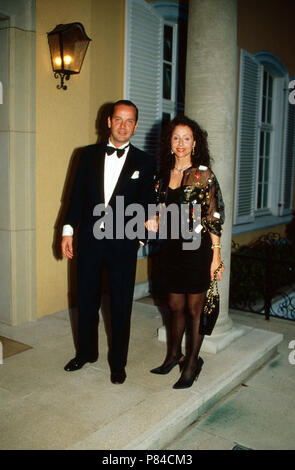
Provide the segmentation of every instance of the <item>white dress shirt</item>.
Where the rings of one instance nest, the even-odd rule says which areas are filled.
[[[128,146],[125,151],[122,157],[118,158],[116,151],[111,155],[105,154],[104,177],[104,203],[106,208],[110,200],[118,180],[127,156],[129,149],[129,142],[125,142],[120,148],[120,149]],[[63,228],[62,236],[73,236],[74,231],[72,225],[64,225]],[[108,146],[116,148],[109,139]]]
[[[118,181],[119,177],[127,156],[130,147],[127,147],[122,157],[118,158],[116,151],[111,155],[106,155],[104,169],[104,201],[106,207],[110,200],[116,185]],[[128,142],[118,148],[124,148],[130,143]],[[116,148],[109,140],[108,146]]]

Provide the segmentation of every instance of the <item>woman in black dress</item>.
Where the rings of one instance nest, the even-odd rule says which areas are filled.
[[[220,247],[221,226],[224,220],[224,206],[219,185],[215,175],[210,168],[210,159],[207,141],[207,133],[194,121],[184,116],[177,117],[169,124],[165,138],[166,146],[161,154],[159,176],[156,185],[156,189],[158,202],[168,206],[172,203],[187,205],[189,217],[187,221],[201,237],[201,243],[198,249],[183,250],[183,238],[174,239],[168,236],[163,243],[163,276],[165,280],[168,296],[168,303],[171,313],[171,337],[167,344],[167,353],[163,364],[150,372],[158,374],[167,374],[175,365],[180,364],[181,376],[173,388],[186,388],[191,386],[201,371],[203,361],[199,354],[204,336],[199,333],[200,318],[210,281],[221,262]],[[186,356],[182,356],[181,345],[184,332],[186,330]],[[200,204],[202,212],[198,214],[198,220],[194,220],[194,204]],[[216,280],[222,280],[223,267],[219,272]],[[171,229],[172,220],[168,220],[168,225]]]

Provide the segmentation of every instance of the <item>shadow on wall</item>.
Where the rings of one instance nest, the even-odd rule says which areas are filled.
[[[75,176],[81,155],[85,147],[80,147],[75,149],[74,149],[70,159],[61,198],[61,205],[54,227],[54,235],[52,247],[54,257],[58,260],[62,260],[61,243],[63,222],[65,217],[69,202],[71,192]],[[97,136],[97,143],[107,143],[109,135],[109,129],[107,125],[107,119],[110,113],[111,108],[113,104],[112,102],[107,102],[100,107],[98,111],[95,123],[95,127]]]
[[[52,247],[54,257],[58,260],[62,260],[61,243],[63,222],[68,207],[70,195],[80,158],[85,147],[79,147],[81,148],[74,149],[72,154],[70,160],[65,180],[65,182],[61,198],[61,205],[54,227],[54,235]],[[111,112],[114,102],[105,102],[98,110],[95,122],[95,128],[97,137],[96,144],[105,144],[108,142],[109,134],[109,127],[108,129],[107,119]]]
[[[106,144],[108,142],[109,134],[109,130],[107,122],[107,119],[110,115],[114,102],[107,102],[101,106],[98,111],[97,116],[95,123],[95,127],[97,136],[97,143],[102,143]]]

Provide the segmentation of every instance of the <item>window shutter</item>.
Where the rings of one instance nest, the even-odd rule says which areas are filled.
[[[295,149],[295,104],[288,103],[288,111],[286,133],[285,162],[283,187],[284,189],[284,214],[290,213],[292,209],[293,186],[294,182],[294,171]]]
[[[258,138],[258,124],[260,105],[260,91],[262,75],[262,67],[256,59],[241,48],[240,63],[239,103],[238,114],[237,153],[237,161],[235,192],[235,201],[234,224],[248,223],[254,220],[254,208],[256,166]]]
[[[137,106],[139,110],[139,124],[135,135],[132,139],[132,143],[136,146],[154,155],[158,147],[160,128],[160,122],[162,118],[162,67],[163,19],[151,5],[142,0],[126,0],[126,26],[125,49],[125,89],[124,94],[126,99],[133,101]]]

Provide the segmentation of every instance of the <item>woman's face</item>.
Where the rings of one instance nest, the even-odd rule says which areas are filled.
[[[196,143],[193,134],[192,130],[189,126],[183,125],[177,125],[174,129],[171,138],[171,148],[174,154],[179,158],[190,157],[192,150]]]

